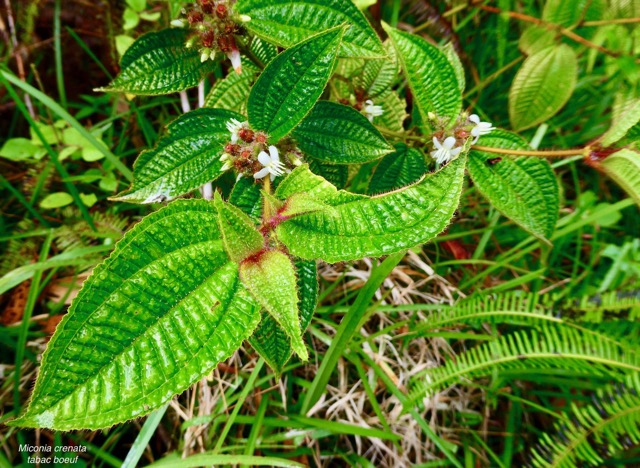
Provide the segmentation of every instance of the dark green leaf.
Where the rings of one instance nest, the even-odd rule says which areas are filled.
[[[377,35],[365,17],[350,0],[240,0],[236,5],[237,12],[247,15],[252,19],[245,24],[250,31],[267,40],[283,47],[290,47],[313,35],[347,23],[349,27],[345,33],[344,38],[340,51],[340,56],[353,57],[381,58],[385,56],[385,52]]]
[[[427,172],[428,168],[423,154],[418,150],[401,143],[396,145],[396,151],[384,157],[377,166],[369,185],[368,194],[377,194],[391,191],[411,184],[416,182]]]
[[[189,31],[179,29],[167,29],[143,35],[128,48],[120,63],[121,71],[115,79],[104,91],[143,95],[155,95],[166,94],[183,90],[196,86],[206,75],[215,69],[215,63],[209,60],[202,63],[197,48],[185,48]]]
[[[311,110],[322,93],[332,73],[336,58],[336,54],[344,29],[340,27],[315,36],[283,52],[268,65],[255,84],[250,94],[248,108],[249,122],[254,129],[265,131],[270,135],[270,142],[275,143],[296,127]]]
[[[234,112],[220,109],[207,109],[203,108],[185,114],[168,125],[166,135],[160,139],[156,148],[141,153],[134,165],[134,182],[130,188],[112,199],[137,203],[151,203],[169,200],[193,190],[208,182],[215,180],[220,176],[223,163],[219,159],[223,151],[224,146],[231,138],[225,124],[232,118],[244,120],[243,116]]]
[[[393,151],[393,149],[376,128],[368,121],[366,117],[351,107],[327,101],[319,101],[310,113],[292,133],[299,147],[307,155],[325,162],[336,164],[356,164],[368,162],[379,158]]]

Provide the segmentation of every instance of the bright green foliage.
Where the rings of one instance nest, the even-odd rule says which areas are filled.
[[[449,61],[453,68],[455,73],[460,93],[463,93],[466,86],[466,82],[465,71],[462,63],[459,56],[454,47],[453,43],[449,42],[441,49]]]
[[[253,82],[256,78],[259,69],[247,61],[242,61],[242,74],[232,73],[223,79],[217,80],[205,100],[205,107],[233,110],[242,114],[246,114],[247,110],[247,99]]]
[[[327,101],[319,101],[308,115],[292,133],[298,145],[307,155],[325,162],[336,164],[351,164],[362,163],[378,159],[394,150],[380,133],[369,121],[366,117],[351,107]]]
[[[427,171],[427,166],[424,156],[419,150],[409,147],[404,144],[400,143],[396,145],[396,151],[384,157],[378,165],[371,179],[368,189],[368,194],[375,194],[387,192],[409,185],[418,181]]]
[[[154,203],[172,199],[195,189],[207,182],[217,179],[221,174],[222,163],[220,159],[224,146],[229,140],[229,132],[225,125],[231,118],[244,119],[240,114],[222,109],[206,109],[202,108],[185,114],[168,125],[166,135],[160,139],[156,148],[141,153],[134,165],[134,181],[129,189],[118,195],[113,199],[135,203]]]
[[[350,0],[240,0],[235,7],[237,12],[247,15],[252,19],[245,25],[249,30],[264,39],[284,47],[290,47],[313,35],[344,24],[349,24],[340,49],[340,56],[351,57],[382,58],[386,55],[381,43],[375,32],[364,16]]]
[[[283,52],[270,63],[262,73],[253,88],[249,98],[248,111],[249,121],[253,128],[267,132],[270,136],[270,142],[274,143],[286,135],[301,122],[311,110],[326,86],[334,66],[337,52],[344,29],[339,27],[313,37]]]
[[[368,97],[373,99],[388,91],[391,86],[398,77],[399,71],[399,65],[395,50],[389,40],[384,43],[384,48],[389,58],[382,60],[367,60],[362,70],[361,74],[357,74],[353,78],[356,84],[367,91]]]
[[[637,445],[640,441],[640,397],[635,389],[640,388],[640,374],[634,373],[626,379],[623,386],[609,386],[597,392],[592,399],[595,404],[580,405],[573,403],[568,415],[554,425],[554,432],[542,432],[538,445],[531,455],[532,465],[538,468],[554,467],[559,468],[572,468],[578,466],[604,466],[603,449],[608,457],[613,457],[618,453],[624,453],[632,443]]]
[[[614,120],[610,129],[605,134],[602,139],[601,144],[606,147],[613,145],[625,136],[629,130],[640,122],[640,97],[629,101],[620,111]]]
[[[421,37],[397,30],[383,24],[397,51],[400,63],[413,93],[416,105],[424,122],[428,122],[428,113],[432,112],[438,116],[453,119],[458,116],[462,108],[462,97],[454,68],[444,53]]]
[[[633,199],[640,206],[640,153],[627,149],[623,149],[611,155],[601,162],[601,167],[605,173],[620,185]]]
[[[593,333],[570,327],[547,325],[542,325],[529,332],[523,331],[504,336],[496,340],[475,347],[458,355],[455,361],[450,360],[444,366],[427,370],[428,378],[416,385],[407,397],[413,405],[427,395],[431,395],[463,379],[472,379],[494,375],[500,372],[508,372],[525,371],[517,373],[519,378],[532,378],[537,375],[547,373],[552,369],[560,369],[567,374],[607,378],[622,381],[629,373],[640,371],[640,357],[614,341]]]
[[[334,212],[333,208],[312,196],[305,193],[296,193],[289,198],[283,203],[273,197],[278,203],[283,204],[278,215],[288,218],[299,216],[303,214],[322,211],[332,213]]]
[[[497,210],[540,239],[549,239],[554,231],[558,215],[559,205],[559,194],[558,183],[549,163],[541,158],[510,156],[472,150],[469,156],[468,171],[475,185]],[[529,148],[521,137],[508,132],[497,130],[479,140],[481,145],[505,149],[524,150]]]
[[[214,70],[215,64],[212,60],[201,63],[200,54],[196,48],[186,48],[185,44],[187,40],[188,31],[181,29],[166,29],[156,32],[152,32],[140,37],[127,51],[120,62],[121,72],[109,86],[103,90],[110,92],[120,92],[139,95],[157,95],[166,94],[183,90],[196,86],[206,75]]]
[[[383,115],[374,118],[374,124],[392,131],[397,132],[403,131],[403,124],[408,116],[406,110],[407,104],[405,100],[399,96],[397,92],[390,90],[378,97],[375,103],[382,106],[384,112]]]
[[[573,49],[563,44],[548,47],[539,51],[527,58],[514,79],[509,95],[509,114],[513,128],[517,130],[526,129],[545,121],[557,113],[566,103],[573,92],[576,83],[578,68],[577,58]]]
[[[291,347],[296,354],[304,361],[308,360],[308,353],[302,337],[302,333],[298,303],[297,278],[291,259],[282,252],[273,250],[263,250],[258,254],[243,261],[240,265],[240,276],[243,283],[280,326],[289,339]]]
[[[237,265],[228,260],[217,225],[217,211],[209,201],[179,201],[149,216],[127,233],[110,257],[94,270],[56,331],[44,355],[30,406],[25,414],[12,423],[19,426],[51,428],[61,430],[104,428],[149,413],[211,371],[216,364],[230,356],[252,332],[259,322],[259,309],[239,280]]]
[[[368,256],[381,256],[416,246],[427,242],[444,230],[457,208],[461,194],[466,156],[462,155],[435,174],[430,174],[416,184],[392,193],[375,197],[369,197],[338,190],[325,180],[312,174],[305,165],[297,169],[277,188],[276,196],[283,200],[297,193],[304,192],[333,207],[335,212],[316,212],[294,218],[277,227],[278,237],[294,255],[307,259],[322,259],[329,262],[352,260]]]
[[[260,324],[249,341],[251,345],[265,360],[278,376],[292,355],[292,351],[289,338],[274,318],[267,312],[263,310]],[[315,261],[296,261],[295,268],[298,277],[297,284],[299,296],[300,326],[303,334],[310,323],[316,307],[318,292],[317,267]]]
[[[596,11],[602,12],[603,4],[603,0],[546,0],[542,14],[542,19],[547,22],[567,27],[574,25],[581,21],[600,18]]]
[[[216,192],[214,203],[218,212],[218,222],[226,250],[232,261],[239,263],[249,257],[257,254],[264,247],[264,238],[248,215],[233,205],[223,201],[218,192]]]
[[[527,55],[532,55],[540,51],[553,45],[556,41],[556,36],[554,32],[542,26],[536,25],[535,24],[528,27],[521,36],[518,44],[519,48]]]

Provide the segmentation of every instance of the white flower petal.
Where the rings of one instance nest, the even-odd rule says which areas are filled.
[[[256,179],[261,179],[268,175],[269,173],[269,169],[265,167],[254,174],[253,177]]]
[[[265,152],[261,151],[258,156],[258,160],[263,166],[267,167],[271,164],[272,160],[270,156]]]
[[[463,147],[457,147],[459,148],[452,149],[450,152],[451,156],[456,156],[461,152],[462,148]]]
[[[478,115],[476,114],[471,114],[469,117],[469,121],[475,123],[476,125],[480,123],[480,119]]]
[[[454,137],[450,136],[445,139],[442,146],[448,150],[450,150],[455,145],[456,141],[456,140]]]
[[[436,137],[433,137],[433,143],[436,148],[437,149],[439,150],[443,148],[441,143],[440,142]]]
[[[280,162],[279,153],[278,149],[274,146],[272,145],[273,146],[269,146],[269,151],[271,158],[272,161],[278,163]]]

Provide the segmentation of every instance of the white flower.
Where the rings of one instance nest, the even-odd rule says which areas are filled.
[[[239,16],[240,21],[243,22],[249,22],[251,21],[251,17],[243,14]]]
[[[363,110],[366,116],[372,123],[374,118],[382,115],[384,111],[382,107],[383,106],[375,105],[372,100],[366,100],[365,103],[366,104]]]
[[[227,153],[222,153],[224,154],[220,157],[220,161],[224,163],[220,170],[222,172],[224,172],[232,168],[233,168],[233,163],[231,160],[231,156]]]
[[[235,49],[234,49],[227,53],[228,58],[229,58],[236,73],[241,74],[242,70],[241,56],[239,50]]]
[[[171,26],[178,28],[184,28],[186,25],[185,21],[182,19],[175,19],[170,22]]]
[[[471,129],[471,134],[474,138],[473,143],[476,143],[480,136],[488,134],[492,131],[496,129],[490,122],[481,122],[479,116],[475,114],[469,115],[469,121],[475,124],[472,130]]]
[[[269,154],[263,151],[258,154],[258,161],[265,167],[254,174],[254,179],[261,179],[269,174],[272,182],[275,178],[275,177],[284,175],[286,170],[284,165],[280,160],[278,150],[275,146],[269,146]]]
[[[228,130],[231,134],[231,142],[235,144],[239,139],[239,131],[244,128],[248,128],[248,122],[241,122],[236,119],[232,118],[227,122],[226,126]]]
[[[462,148],[463,147],[453,148],[457,140],[451,136],[445,139],[442,144],[436,137],[433,137],[433,143],[437,151],[430,152],[431,156],[435,159],[438,164],[442,164],[450,160],[461,152]]]

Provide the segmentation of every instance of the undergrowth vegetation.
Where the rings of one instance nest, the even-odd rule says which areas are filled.
[[[0,189],[2,196],[0,283],[1,466],[219,466],[510,467],[634,466],[640,463],[640,32],[640,8],[634,0],[367,1],[345,0],[234,0],[86,2],[82,0],[6,1],[0,11]]]

